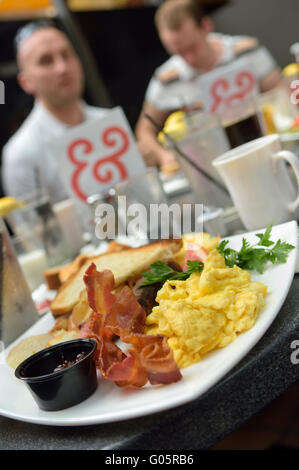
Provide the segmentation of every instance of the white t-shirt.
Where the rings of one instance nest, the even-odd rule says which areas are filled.
[[[160,110],[174,110],[185,106],[189,106],[202,99],[200,92],[200,79],[204,73],[192,67],[179,55],[173,55],[157,69],[149,83],[145,96],[145,100]],[[272,56],[266,48],[258,45],[257,39],[244,36],[235,36],[225,35],[218,33],[211,33],[207,36],[209,41],[220,41],[222,45],[222,55],[216,67],[224,66],[234,61],[241,56],[242,48],[242,44],[244,44],[244,50],[241,57],[246,56],[249,62],[249,67],[256,78],[258,82],[269,74],[269,73],[278,66]],[[256,44],[256,46],[245,48],[248,43]]]
[[[11,137],[4,147],[2,155],[2,174],[3,188],[6,195],[15,197],[20,199],[27,194],[33,193],[36,189],[37,182],[37,178],[42,189],[53,204],[69,197],[59,174],[59,166],[55,158],[47,152],[47,145],[56,138],[61,136],[70,127],[60,121],[47,110],[41,103],[37,101],[34,106],[32,111],[15,134]],[[109,110],[101,108],[90,106],[83,102],[82,103],[84,122],[98,118],[103,117]]]

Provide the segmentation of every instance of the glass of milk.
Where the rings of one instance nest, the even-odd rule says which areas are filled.
[[[24,232],[23,234],[13,237],[12,241],[18,260],[28,284],[31,291],[35,290],[41,284],[44,282],[44,278],[43,274],[48,266],[47,256],[41,238],[35,232]]]

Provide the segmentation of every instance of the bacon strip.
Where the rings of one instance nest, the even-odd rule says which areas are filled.
[[[98,345],[95,353],[95,357],[96,365],[98,366],[100,362],[100,349],[102,341],[101,335],[102,327],[103,316],[98,314],[93,314],[89,319],[82,327],[79,334],[79,338],[91,338],[96,340],[97,344]]]
[[[118,294],[110,311],[106,316],[104,325],[105,329],[110,329],[115,334],[122,337],[132,333],[143,333],[144,331],[146,317],[146,313],[137,300],[131,289],[126,285]]]
[[[87,290],[88,298],[88,302],[93,311],[98,314],[106,314],[111,308],[115,300],[115,296],[111,293],[115,283],[113,273],[109,270],[97,271],[95,263],[91,263],[85,273],[84,278],[84,282],[86,286]]]
[[[167,338],[161,335],[153,336],[144,335],[146,313],[130,288],[126,286],[114,296],[111,292],[114,286],[114,275],[109,271],[98,272],[93,262],[85,273],[84,280],[87,291],[89,304],[95,313],[82,328],[80,333],[80,337],[91,337],[96,339],[98,343],[96,360],[103,377],[114,382],[119,386],[143,387],[149,380],[151,384],[168,384],[180,380],[182,376],[174,360],[172,350],[168,345]],[[131,348],[125,353],[111,340],[115,334],[125,343],[131,344]]]
[[[104,377],[106,377],[110,368],[124,360],[126,356],[118,346],[114,343],[104,338],[103,338],[101,343],[100,352],[100,368],[102,373]]]
[[[183,271],[184,271],[189,268],[188,267],[187,261],[199,261],[204,262],[206,259],[209,253],[205,248],[200,245],[196,243],[190,242],[187,243],[187,244],[183,266]]]
[[[122,355],[118,351],[110,349],[112,343],[108,344],[106,340],[102,345],[101,354],[101,371],[105,378],[114,382],[119,386],[142,387],[147,383],[148,379],[146,372],[141,366],[138,355],[134,355],[126,356],[115,344],[114,347],[121,351]]]
[[[127,343],[128,342],[133,344],[133,349],[140,357],[141,366],[145,369],[147,376],[151,384],[166,384],[179,381],[182,377],[182,376],[174,359],[172,351],[168,344],[167,338],[162,335],[151,336],[142,334],[123,338],[122,340]]]

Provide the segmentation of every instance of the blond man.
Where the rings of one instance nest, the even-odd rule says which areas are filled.
[[[150,115],[156,123],[162,126],[168,115],[175,110],[183,108],[192,109],[201,107],[203,103],[199,100],[200,90],[199,80],[203,74],[234,61],[243,54],[248,58],[251,68],[257,79],[260,91],[264,92],[279,85],[281,81],[280,71],[275,61],[267,49],[259,44],[256,38],[245,36],[231,36],[213,32],[213,25],[211,19],[204,14],[199,1],[189,0],[167,0],[156,10],[155,22],[158,33],[162,43],[171,57],[156,70],[148,85],[142,110],[136,126],[136,134],[140,150],[149,165],[166,166],[174,160],[173,154],[159,144],[157,140],[157,129],[145,115]]]

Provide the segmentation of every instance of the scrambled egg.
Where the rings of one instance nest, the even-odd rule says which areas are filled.
[[[214,248],[208,255],[202,273],[193,273],[186,281],[167,281],[159,291],[157,297],[158,306],[154,307],[151,314],[146,317],[146,334],[162,334],[168,337],[168,344],[172,348],[176,362],[180,368],[184,368],[201,360],[206,353],[214,349],[225,347],[235,339],[237,335],[251,328],[255,323],[257,317],[264,305],[268,287],[259,282],[252,282],[250,274],[236,266],[230,268],[226,267],[224,258]]]

